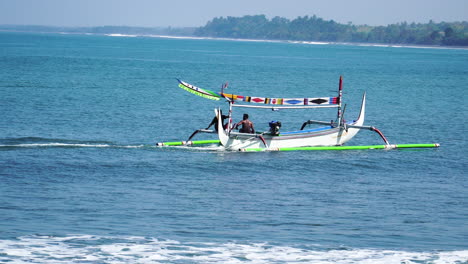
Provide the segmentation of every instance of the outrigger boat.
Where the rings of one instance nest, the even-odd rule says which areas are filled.
[[[219,100],[223,98],[229,103],[228,123],[224,125],[220,107],[214,110],[218,121],[216,130],[201,129],[197,130],[189,137],[187,141],[158,143],[157,146],[172,145],[185,145],[211,143],[218,142],[228,150],[252,151],[271,150],[308,150],[335,147],[344,149],[342,145],[352,139],[361,129],[377,132],[385,143],[384,147],[373,146],[377,148],[391,148],[404,147],[403,145],[391,145],[383,134],[376,128],[372,126],[364,126],[366,94],[363,94],[360,111],[358,118],[352,121],[347,121],[343,118],[346,107],[342,105],[343,89],[343,80],[341,75],[339,81],[338,95],[334,97],[304,98],[270,98],[246,96],[224,93],[227,84],[223,85],[220,93],[200,88],[180,80],[179,87],[187,91],[202,97],[213,100]],[[265,132],[245,133],[234,131],[234,124],[232,120],[233,107],[257,108],[277,110],[282,109],[304,109],[337,108],[336,119],[331,121],[306,120],[298,131],[279,132],[280,122],[270,122],[270,130]],[[219,140],[197,141],[190,140],[199,133],[214,133],[218,135]],[[438,147],[438,144],[413,144],[406,147]],[[317,128],[305,129],[310,124],[323,125]]]

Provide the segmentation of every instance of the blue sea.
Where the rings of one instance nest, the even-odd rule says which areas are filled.
[[[0,263],[379,263],[468,263],[467,116],[468,50],[427,47],[400,47],[174,38],[0,32]],[[266,152],[245,153],[225,150],[214,144],[195,147],[156,147],[157,142],[186,140],[193,131],[208,126],[218,106],[227,112],[227,103],[198,97],[178,88],[176,78],[216,92],[228,81],[228,93],[266,97],[325,97],[337,95],[339,75],[344,81],[345,120],[357,119],[363,92],[367,93],[366,124],[380,129],[392,144],[439,143],[441,148],[426,149]],[[336,110],[268,110],[235,108],[234,121],[240,120],[244,112],[249,113],[257,131],[268,130],[268,121],[281,120],[283,130],[297,130],[308,119],[330,120],[336,117]],[[363,130],[346,145],[375,145],[384,143],[376,133]],[[212,134],[200,134],[193,140],[214,139]]]

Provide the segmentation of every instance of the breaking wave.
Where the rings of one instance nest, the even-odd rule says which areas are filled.
[[[0,240],[0,262],[31,263],[43,263],[47,262],[62,263],[319,263],[323,264],[334,263],[378,263],[392,264],[431,263],[435,264],[468,263],[468,250],[454,251],[416,252],[373,249],[362,249],[344,248],[324,250],[311,249],[307,247],[271,245],[267,243],[219,243],[191,242],[187,243],[171,240],[141,237],[117,237],[82,235],[75,235],[63,237],[45,236],[24,236],[9,240]]]

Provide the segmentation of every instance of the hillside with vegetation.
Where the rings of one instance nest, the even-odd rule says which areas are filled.
[[[232,17],[217,17],[208,22],[205,26],[198,28],[194,31],[194,35],[209,37],[255,39],[334,42],[374,43],[395,44],[428,45],[468,46],[468,22],[444,22],[436,23],[430,20],[427,24],[405,22],[383,26],[353,25],[352,23],[344,24],[338,23],[332,20],[325,20],[316,16],[309,16],[299,17],[293,20],[280,17],[275,17],[271,19],[267,19],[265,15],[253,15],[255,16]]]
[[[443,22],[437,23],[430,21],[424,24],[420,23],[409,23],[405,22],[383,26],[355,25],[351,23],[343,24],[330,20],[325,20],[316,16],[311,16],[298,17],[292,20],[280,17],[275,17],[268,20],[265,15],[253,15],[255,16],[232,17],[217,17],[208,22],[204,27],[142,27],[120,26],[78,27],[63,27],[28,25],[0,25],[0,31],[67,33],[82,34],[86,33],[95,34],[122,34],[140,36],[159,36],[163,35],[174,36],[185,36],[244,39],[299,41],[337,42],[348,43],[370,43],[416,45],[455,46],[468,46],[468,22]]]

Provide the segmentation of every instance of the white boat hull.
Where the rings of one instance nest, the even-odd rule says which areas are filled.
[[[218,118],[218,134],[220,142],[226,149],[233,150],[238,150],[248,148],[260,148],[271,149],[296,147],[319,146],[333,146],[342,145],[354,137],[359,132],[359,128],[336,127],[328,126],[314,129],[289,132],[284,132],[277,136],[266,134],[251,134],[231,132],[227,133],[222,126],[221,118]],[[352,122],[349,122],[345,125],[361,126],[364,124],[365,106],[365,96],[364,94],[362,102],[360,114],[358,119]],[[217,113],[219,116],[219,111]]]

